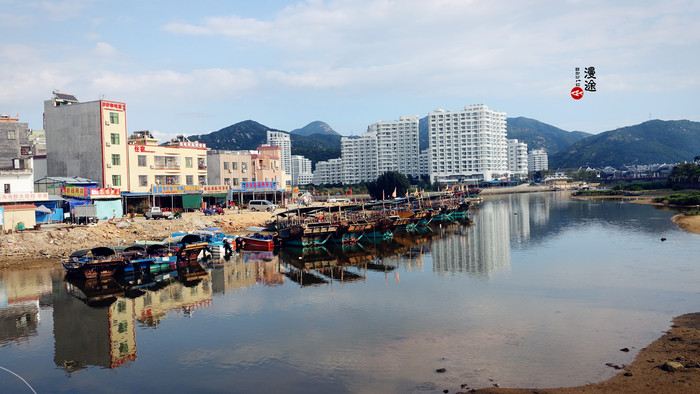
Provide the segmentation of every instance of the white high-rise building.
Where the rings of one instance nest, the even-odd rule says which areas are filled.
[[[508,173],[506,138],[506,113],[490,110],[485,104],[467,106],[461,111],[451,111],[437,110],[429,113],[430,173],[430,182],[455,182],[467,179],[482,179],[488,181]]]
[[[376,134],[377,144],[377,169],[378,175],[391,171],[397,171],[405,175],[410,175],[416,177],[420,175],[419,146],[419,121],[418,116],[401,116],[398,121],[381,121],[371,124],[368,128],[368,132]]]
[[[545,170],[548,170],[548,155],[544,149],[533,149],[528,155],[528,172],[533,172]]]
[[[293,155],[291,160],[292,166],[292,186],[296,186],[305,185],[312,182],[313,174],[312,169],[312,165],[310,160],[302,156],[298,155]]]
[[[271,146],[277,146],[281,148],[281,155],[280,159],[282,164],[282,169],[287,173],[291,175],[291,144],[290,135],[287,133],[268,130],[267,133],[267,144]]]
[[[508,169],[511,178],[526,177],[528,170],[528,161],[527,144],[516,139],[507,139]]]
[[[356,184],[365,181],[370,182],[376,180],[379,175],[378,171],[377,136],[376,132],[367,132],[359,137],[341,137],[341,155],[343,167],[343,178],[342,183],[347,184]]]
[[[316,163],[316,169],[313,174],[313,184],[317,185],[326,184],[339,184],[343,183],[343,166],[342,159],[338,158],[334,159],[331,159],[327,161],[320,161]]]

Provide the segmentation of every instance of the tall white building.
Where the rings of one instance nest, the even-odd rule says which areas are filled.
[[[481,179],[489,181],[508,173],[506,138],[506,113],[490,110],[485,104],[465,106],[464,110],[454,111],[435,110],[429,114],[430,167],[430,182],[454,182],[466,179]]]
[[[548,170],[548,155],[544,149],[533,149],[528,155],[528,172],[533,172],[537,171]]]
[[[305,185],[312,182],[313,177],[312,166],[311,161],[303,156],[297,155],[293,155],[291,159],[292,167],[292,186],[296,186]]]
[[[287,133],[268,130],[267,133],[267,144],[271,146],[279,146],[281,149],[281,158],[282,168],[287,174],[291,174],[291,144],[290,135]]]
[[[527,144],[516,139],[507,139],[508,168],[510,177],[526,177],[528,170],[528,161]]]
[[[313,174],[313,184],[317,185],[324,184],[338,184],[343,183],[343,166],[342,159],[338,158],[334,159],[331,159],[327,161],[320,161],[316,163],[316,169]]]
[[[401,116],[398,121],[381,121],[371,124],[368,128],[368,132],[376,134],[377,144],[377,171],[379,175],[391,171],[397,171],[405,175],[410,175],[416,177],[420,174],[419,147],[419,121],[418,116]]]
[[[356,184],[365,181],[370,182],[376,180],[379,175],[378,170],[377,137],[377,133],[368,131],[359,137],[341,137],[341,154],[343,169],[343,176],[342,183],[347,184]]]

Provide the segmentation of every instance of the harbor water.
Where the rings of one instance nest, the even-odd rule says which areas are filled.
[[[630,364],[639,350],[661,336],[676,315],[700,311],[700,236],[683,232],[670,219],[676,212],[623,201],[572,199],[563,192],[491,196],[470,213],[473,224],[455,223],[432,226],[432,231],[379,242],[362,241],[360,246],[236,253],[229,261],[210,264],[208,277],[188,283],[173,279],[156,287],[126,291],[104,282],[98,295],[64,279],[63,270],[5,270],[0,272],[0,389],[4,392],[54,392],[88,393],[179,392],[389,393],[461,391],[465,387],[554,387],[579,385],[608,379],[618,372],[605,364]]]

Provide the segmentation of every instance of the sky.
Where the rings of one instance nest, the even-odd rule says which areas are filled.
[[[638,1],[429,0],[185,1],[0,0],[0,114],[17,115],[33,129],[42,129],[43,102],[59,91],[75,95],[82,102],[104,99],[127,103],[127,131],[151,130],[157,138],[209,133],[249,118],[274,129],[290,131],[320,119],[343,135],[361,135],[371,123],[381,120],[392,121],[406,115],[425,116],[435,109],[459,110],[470,104],[484,104],[511,117],[533,118],[568,131],[584,131],[594,134],[655,119],[700,121],[700,100],[695,98],[700,86],[700,2],[692,0]],[[575,68],[580,67],[580,88],[585,87],[585,68],[594,67],[596,91],[586,91],[579,101],[570,95],[576,84]]]

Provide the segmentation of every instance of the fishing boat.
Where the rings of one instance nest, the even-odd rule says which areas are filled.
[[[235,241],[234,237],[227,236],[221,228],[215,227],[207,227],[200,230],[196,230],[193,234],[199,235],[203,242],[207,242],[207,249],[211,254],[211,258],[215,260],[220,260],[227,254],[231,255],[232,251],[231,243],[232,245]]]
[[[254,233],[250,234],[244,235],[238,237],[237,242],[239,239],[242,244],[242,248],[246,250],[264,250],[269,251],[275,249],[275,236],[258,233]]]
[[[68,276],[78,278],[88,279],[112,276],[123,266],[125,259],[115,248],[107,246],[94,247],[96,248],[78,250],[74,252],[66,259],[62,261],[62,265]]]

